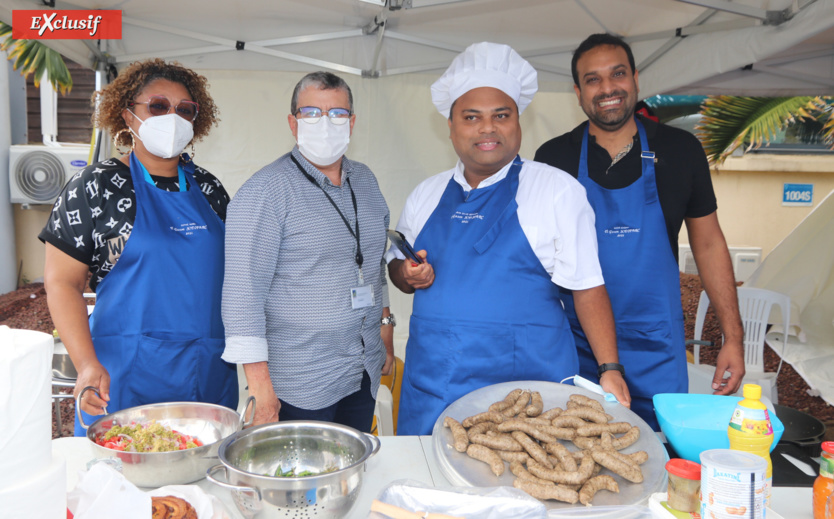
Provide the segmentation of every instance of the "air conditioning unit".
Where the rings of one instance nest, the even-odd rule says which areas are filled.
[[[743,282],[756,270],[761,262],[762,256],[762,249],[759,247],[738,247],[730,246],[729,251],[734,272],[735,280]],[[679,244],[679,269],[682,273],[698,275],[698,271],[695,263],[694,256],[688,244]]]
[[[31,204],[52,204],[70,178],[88,165],[90,146],[69,146],[13,145],[10,147],[9,162],[10,198],[12,203]]]

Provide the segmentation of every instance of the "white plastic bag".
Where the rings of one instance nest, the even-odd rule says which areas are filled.
[[[67,506],[76,519],[111,519],[116,516],[122,519],[148,519],[151,515],[151,497],[141,491],[120,473],[106,463],[96,463],[85,473],[80,473],[77,485],[67,496]]]
[[[461,487],[438,489],[413,480],[396,480],[383,489],[378,498],[382,502],[397,506],[415,512],[431,512],[463,517],[467,519],[547,519],[547,511],[543,504],[520,490],[509,487],[477,488]],[[371,511],[369,519],[386,519],[381,515]]]

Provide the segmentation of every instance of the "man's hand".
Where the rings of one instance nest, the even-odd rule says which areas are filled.
[[[433,283],[435,277],[432,265],[427,262],[427,251],[422,250],[417,252],[418,257],[422,259],[424,263],[416,264],[409,260],[403,261],[400,267],[405,281],[414,289],[422,289],[430,287]]]
[[[424,289],[429,287],[433,284],[435,277],[434,271],[432,265],[426,260],[427,256],[427,251],[421,250],[416,253],[424,261],[420,265],[408,260],[393,259],[389,264],[389,276],[395,286],[405,293],[412,293],[417,289]]]
[[[603,373],[600,379],[600,384],[604,391],[611,393],[616,397],[619,403],[628,408],[630,408],[631,399],[627,385],[621,373],[616,370],[608,370]]]
[[[253,426],[269,423],[274,423],[279,421],[279,413],[281,406],[276,394],[272,390],[266,391],[261,394],[249,393],[255,397],[255,413],[253,422]]]
[[[268,423],[278,422],[281,405],[275,392],[270,377],[267,362],[262,362],[243,364],[250,395],[255,397],[255,413],[252,426]]]
[[[394,328],[394,324],[388,324],[384,325],[381,325],[380,330],[381,337],[386,351],[386,359],[381,372],[382,376],[386,376],[391,374],[392,369],[394,362],[394,347],[393,342]],[[388,307],[383,308],[383,317],[387,317],[390,316],[390,311]]]
[[[80,403],[80,409],[86,413],[92,415],[99,415],[104,414],[107,405],[109,401],[109,389],[110,381],[109,372],[97,361],[81,367],[79,370],[74,391],[74,396],[76,399],[83,389],[87,387],[93,387],[97,389],[99,394],[91,390],[86,391]]]
[[[712,388],[715,394],[724,395],[728,395],[736,393],[740,387],[746,370],[745,370],[743,346],[740,342],[734,341],[726,341],[721,348],[717,357],[715,373],[713,379]],[[730,378],[723,378],[726,371],[730,372]]]
[[[393,369],[394,361],[394,355],[391,353],[386,353],[386,360],[382,368],[382,373],[381,371],[382,376],[387,376],[391,374]]]

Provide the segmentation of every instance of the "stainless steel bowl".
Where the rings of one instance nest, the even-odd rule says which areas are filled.
[[[218,454],[221,463],[208,470],[207,479],[215,484],[232,490],[232,497],[241,513],[247,518],[270,519],[294,517],[311,517],[325,519],[345,517],[354,505],[360,490],[366,461],[380,449],[380,442],[376,437],[342,425],[315,421],[289,421],[263,425],[240,431],[226,438],[219,447]],[[302,477],[273,477],[280,466],[283,472],[295,467],[296,472],[309,471],[317,475]],[[225,482],[216,478],[220,472],[225,472]]]
[[[54,351],[52,361],[52,374],[54,378],[69,380],[76,380],[78,374],[76,369],[72,362],[68,353],[62,342],[58,339],[55,339]]]
[[[88,426],[80,419],[82,426],[87,429],[86,437],[91,440],[96,458],[116,458],[122,461],[122,474],[130,481],[140,487],[158,487],[166,485],[190,483],[204,478],[207,470],[218,462],[217,454],[220,441],[245,427],[244,418],[251,403],[251,416],[254,417],[254,398],[250,396],[242,416],[233,410],[219,405],[195,402],[179,402],[152,404],[134,407],[103,416]],[[139,453],[117,451],[98,445],[95,441],[96,436],[105,432],[115,425],[125,425],[136,422],[143,423],[153,420],[168,426],[179,432],[198,438],[204,446],[179,451]],[[89,388],[85,388],[79,395],[79,399]],[[76,400],[76,410],[80,407]]]

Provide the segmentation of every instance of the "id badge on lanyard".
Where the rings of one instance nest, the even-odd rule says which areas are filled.
[[[359,309],[373,306],[375,300],[373,286],[369,284],[367,285],[363,285],[351,288],[350,293],[351,304],[353,309]],[[363,281],[360,268],[360,285]]]
[[[357,247],[354,259],[358,267],[358,282],[359,286],[354,287],[350,289],[350,297],[352,309],[359,309],[373,306],[375,301],[373,286],[365,284],[362,272],[362,266],[364,259],[361,251],[360,234],[358,212],[356,197],[351,185],[349,179],[345,179],[350,192],[354,210],[355,222],[355,229],[352,229],[347,219],[333,200],[323,187],[317,183],[313,177],[305,171],[295,158],[291,156],[291,160],[294,162],[298,169],[310,182],[321,190],[343,221],[348,230],[355,239]]]

